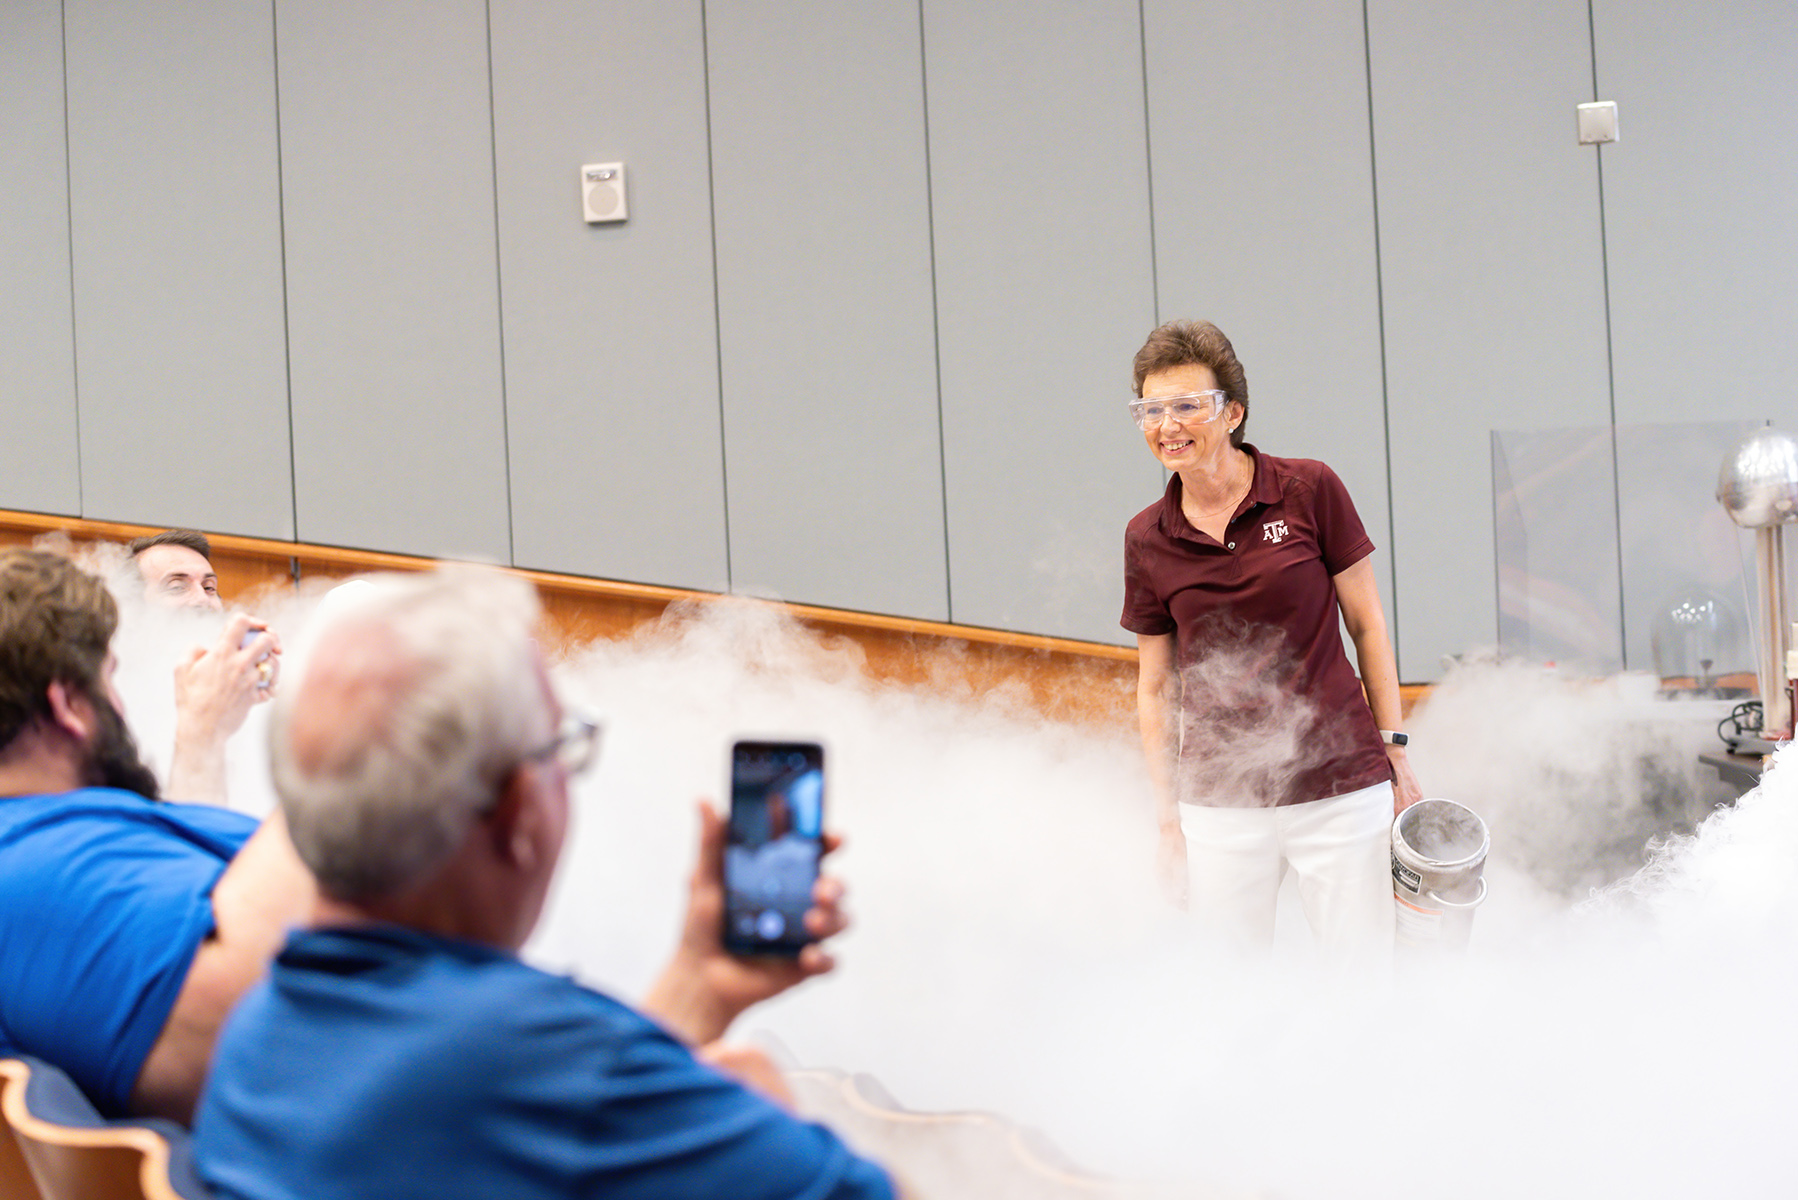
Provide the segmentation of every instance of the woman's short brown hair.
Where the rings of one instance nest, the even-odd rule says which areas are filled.
[[[1134,392],[1140,398],[1145,378],[1150,374],[1187,365],[1203,365],[1212,371],[1226,396],[1226,404],[1233,402],[1241,406],[1243,417],[1230,436],[1233,447],[1242,445],[1250,401],[1244,371],[1228,338],[1212,323],[1204,321],[1173,321],[1162,325],[1152,332],[1134,358]]]
[[[48,689],[56,681],[75,686],[92,696],[100,693],[104,665],[118,618],[117,604],[102,582],[60,554],[38,549],[0,549],[0,749],[6,748],[33,721],[50,715]]]

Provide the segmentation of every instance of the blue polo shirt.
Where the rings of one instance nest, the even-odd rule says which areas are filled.
[[[126,790],[94,788],[61,794],[0,798],[0,1055],[25,1053],[61,1066],[107,1116],[124,1115],[144,1062],[164,1026],[201,942],[216,929],[210,895],[220,875],[258,825],[255,819],[225,809],[152,801]]]
[[[661,1028],[622,1004],[567,979],[535,970],[502,951],[391,926],[354,926],[297,932],[276,959],[269,977],[246,994],[221,1035],[196,1124],[196,1166],[222,1200],[383,1200],[468,1198],[637,1200],[716,1196],[745,1200],[892,1200],[891,1184],[879,1167],[856,1157],[829,1131],[796,1118],[701,1063]]]

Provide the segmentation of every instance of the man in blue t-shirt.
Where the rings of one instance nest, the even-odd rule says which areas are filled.
[[[533,637],[538,605],[529,584],[497,572],[463,569],[382,580],[343,605],[317,633],[300,681],[275,700],[270,726],[271,771],[294,845],[319,884],[316,925],[294,934],[224,1029],[196,1124],[196,1161],[205,1180],[226,1200],[506,1198],[512,1200],[729,1196],[737,1200],[892,1200],[895,1188],[883,1169],[850,1153],[831,1132],[791,1115],[783,1082],[766,1058],[717,1045],[742,1010],[832,966],[818,943],[791,959],[735,959],[722,949],[724,823],[702,805],[700,857],[691,881],[687,920],[673,958],[637,1010],[516,958],[540,916],[568,828],[570,776],[592,761],[598,728],[561,711]],[[806,926],[820,940],[844,928],[838,884],[820,880]]]
[[[313,888],[276,819],[259,831],[254,820],[226,810],[159,802],[155,777],[139,758],[112,684],[116,604],[101,582],[58,554],[35,550],[0,550],[0,1054],[29,1053],[66,1069],[103,1112],[190,1119],[219,1026],[234,1001],[265,968],[289,926],[309,911]]]

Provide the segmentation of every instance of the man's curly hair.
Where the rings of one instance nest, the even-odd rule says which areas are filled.
[[[100,579],[81,569],[64,556],[46,550],[11,548],[0,551],[0,752],[37,719],[50,716],[48,689],[52,682],[72,684],[88,695],[99,695],[108,648],[119,618],[116,603]]]

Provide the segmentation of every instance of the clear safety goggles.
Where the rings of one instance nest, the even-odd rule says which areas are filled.
[[[1222,390],[1207,390],[1187,394],[1133,400],[1129,404],[1130,413],[1140,429],[1146,431],[1160,425],[1168,416],[1182,424],[1202,424],[1216,420],[1227,407],[1226,393]]]

